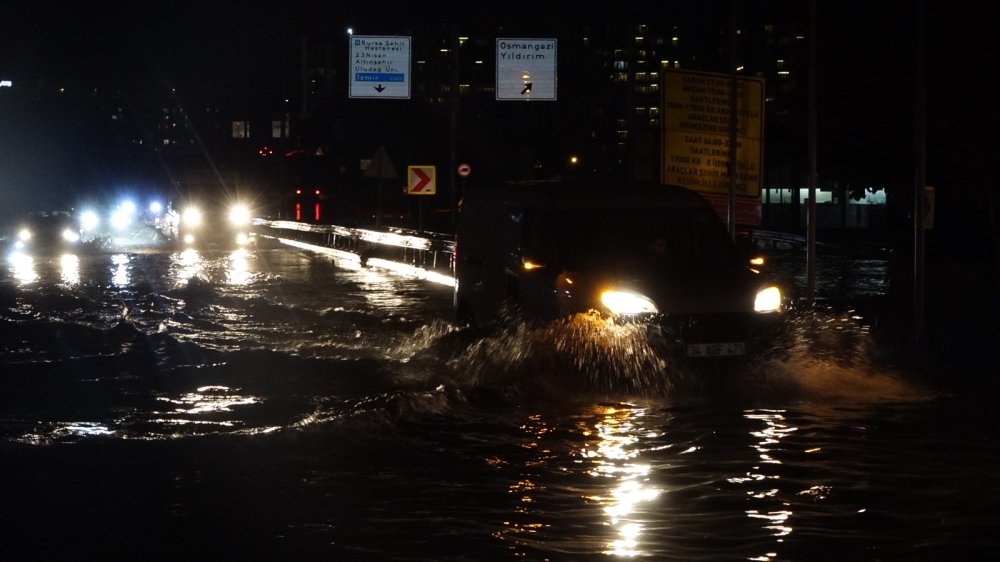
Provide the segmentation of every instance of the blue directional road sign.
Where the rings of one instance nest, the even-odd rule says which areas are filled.
[[[369,36],[355,35],[350,37],[350,61],[349,98],[369,98],[410,99],[411,43],[411,38],[407,36]]]

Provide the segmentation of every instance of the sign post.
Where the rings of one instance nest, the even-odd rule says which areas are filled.
[[[380,146],[377,150],[373,158],[365,165],[363,173],[364,177],[371,177],[377,179],[376,208],[375,225],[380,226],[382,214],[382,179],[393,179],[397,177],[394,167],[384,147]]]
[[[460,198],[460,202],[463,197],[466,191],[467,185],[467,179],[471,172],[471,166],[466,163],[462,163],[457,167],[456,171],[459,177],[461,177],[462,182]]]

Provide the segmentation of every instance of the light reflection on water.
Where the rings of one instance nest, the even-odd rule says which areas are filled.
[[[240,248],[230,253],[228,267],[226,271],[227,284],[232,285],[245,285],[249,283],[252,277],[250,269],[249,258],[249,254],[245,248]]]
[[[174,255],[173,260],[176,266],[176,271],[175,275],[179,285],[182,285],[202,272],[202,261],[200,253],[196,249],[188,248],[179,253]]]
[[[231,426],[235,424],[230,420],[219,420],[207,422],[196,417],[207,414],[216,414],[222,412],[232,412],[236,406],[248,406],[259,403],[260,399],[254,396],[243,396],[233,393],[229,387],[217,385],[199,387],[193,392],[186,393],[177,398],[170,398],[163,396],[157,397],[158,400],[175,406],[168,414],[189,417],[175,417],[170,419],[169,423],[177,425],[184,425],[194,423],[210,423],[225,426]]]
[[[583,435],[595,435],[599,440],[595,448],[585,448],[579,452],[594,463],[589,473],[595,477],[607,479],[610,486],[609,493],[593,499],[601,506],[617,536],[607,546],[605,553],[620,556],[640,556],[646,554],[642,550],[643,523],[635,517],[638,504],[658,499],[662,491],[649,485],[650,464],[639,462],[639,454],[636,446],[640,440],[640,434],[646,433],[638,423],[644,415],[644,410],[610,406],[599,409],[599,417],[593,429],[586,428]]]
[[[372,305],[389,309],[396,309],[405,305],[405,300],[396,289],[400,279],[387,272],[372,269],[362,269],[361,274],[363,294]]]
[[[131,281],[129,270],[129,264],[131,257],[129,254],[120,253],[112,256],[112,283],[116,286],[122,288],[128,287]]]
[[[781,460],[773,456],[772,451],[778,448],[782,440],[798,428],[788,426],[783,411],[762,411],[746,411],[743,418],[756,422],[762,422],[765,426],[757,431],[751,431],[749,435],[759,440],[754,446],[759,455],[760,463],[781,465]],[[793,514],[789,502],[782,502],[783,509],[772,510],[763,512],[757,509],[746,509],[746,516],[753,520],[762,520],[764,530],[777,538],[777,542],[782,543],[785,537],[791,534],[793,529],[789,522]],[[779,494],[778,481],[781,477],[777,474],[767,474],[755,465],[752,470],[743,481],[758,485],[763,482],[763,489],[747,491],[749,496],[760,500],[776,498]],[[768,552],[750,559],[762,562],[773,560],[778,554],[774,552]]]
[[[77,255],[70,254],[65,254],[60,257],[60,278],[63,283],[69,285],[79,285],[81,281],[80,270],[80,261]]]
[[[11,272],[13,277],[22,285],[33,283],[38,279],[38,274],[35,270],[34,258],[27,254],[16,252],[9,257],[9,261],[11,265]]]

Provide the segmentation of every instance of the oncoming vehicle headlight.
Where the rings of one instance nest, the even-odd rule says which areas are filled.
[[[235,226],[242,226],[250,223],[250,210],[245,205],[235,205],[230,208],[228,217],[231,224]]]
[[[202,215],[201,210],[195,207],[188,207],[183,212],[181,218],[181,222],[183,226],[191,228],[200,226],[202,219]]]
[[[643,295],[631,292],[610,290],[612,291],[606,291],[601,294],[601,303],[612,313],[616,315],[624,315],[658,313],[658,309],[652,301]]]
[[[81,239],[79,233],[70,228],[66,228],[62,233],[62,237],[65,241],[73,243],[77,242]]]
[[[774,286],[769,286],[759,291],[756,295],[753,309],[757,312],[778,312],[781,308],[781,292],[779,288]]]
[[[96,229],[100,222],[99,214],[92,210],[84,210],[80,216],[80,225],[83,230],[91,230]]]
[[[21,242],[25,242],[31,239],[32,235],[31,231],[26,228],[22,228],[18,233],[18,238]]]

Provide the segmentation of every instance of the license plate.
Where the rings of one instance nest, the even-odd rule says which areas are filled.
[[[686,349],[686,355],[690,357],[708,357],[731,356],[739,356],[745,354],[745,344],[742,342],[722,342],[718,343],[705,343],[687,344]]]

